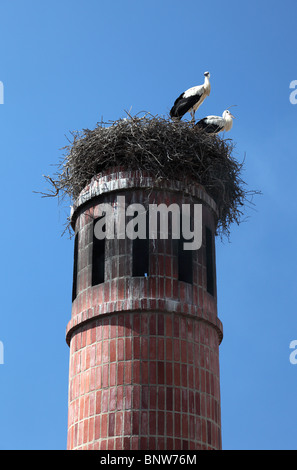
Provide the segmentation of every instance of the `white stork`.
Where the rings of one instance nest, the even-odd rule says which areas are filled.
[[[205,99],[210,93],[211,88],[209,79],[210,77],[210,73],[205,71],[204,75],[205,79],[203,85],[195,86],[190,88],[184,92],[176,99],[172,108],[170,111],[170,115],[173,120],[180,120],[185,113],[189,112],[192,117],[192,121],[196,120],[195,119],[195,112]]]
[[[225,110],[222,115],[222,117],[218,116],[213,116],[211,115],[204,118],[197,122],[194,127],[202,129],[207,133],[212,134],[216,134],[223,131],[230,131],[233,125],[233,121],[234,117],[229,110]]]

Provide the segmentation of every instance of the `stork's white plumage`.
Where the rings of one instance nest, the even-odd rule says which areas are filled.
[[[173,120],[180,120],[186,112],[190,112],[193,122],[195,118],[195,113],[200,105],[201,105],[207,96],[209,96],[211,88],[209,79],[210,77],[210,73],[205,71],[204,75],[205,79],[203,85],[195,86],[190,88],[184,92],[176,99],[172,108],[170,111],[170,115]]]
[[[233,120],[234,116],[230,112],[229,110],[225,110],[221,116],[208,116],[202,119],[196,123],[195,127],[202,129],[207,133],[212,134],[216,134],[223,131],[230,131],[233,125]]]

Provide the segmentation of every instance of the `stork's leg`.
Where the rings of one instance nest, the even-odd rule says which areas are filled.
[[[194,123],[195,123],[195,111],[192,109],[190,112],[192,118],[191,122]]]

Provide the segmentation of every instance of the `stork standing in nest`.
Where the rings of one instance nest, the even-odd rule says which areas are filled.
[[[204,75],[205,79],[203,85],[195,86],[190,88],[184,92],[176,99],[172,108],[170,111],[170,115],[173,120],[179,120],[188,112],[190,113],[192,118],[192,122],[196,121],[195,120],[195,113],[200,105],[201,105],[207,96],[209,96],[211,88],[209,79],[210,77],[210,73],[205,71]]]
[[[211,115],[206,117],[202,119],[196,123],[195,127],[202,129],[209,134],[216,134],[223,131],[230,131],[233,125],[233,121],[234,117],[228,109],[223,112],[222,116],[215,116]]]

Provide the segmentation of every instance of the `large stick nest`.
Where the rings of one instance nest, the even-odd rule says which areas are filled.
[[[216,202],[219,214],[218,223],[218,232],[229,235],[229,228],[232,223],[240,223],[243,214],[242,210],[246,202],[250,202],[249,197],[257,192],[245,190],[246,185],[241,178],[243,163],[238,163],[233,156],[234,145],[231,139],[224,139],[216,135],[210,135],[199,129],[195,128],[193,124],[185,121],[173,122],[167,119],[146,114],[142,117],[134,116],[107,123],[97,123],[95,130],[85,129],[79,132],[71,132],[72,141],[62,150],[66,150],[58,165],[58,169],[54,176],[44,176],[51,185],[51,191],[42,195],[62,197],[69,196],[71,204],[77,198],[82,190],[96,174],[109,168],[119,166],[134,170],[139,169],[148,171],[157,178],[191,180],[203,186],[208,193]]]

